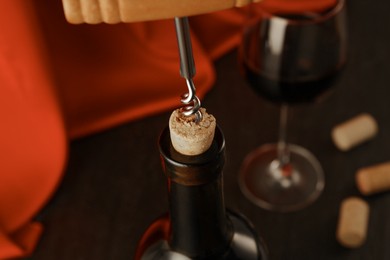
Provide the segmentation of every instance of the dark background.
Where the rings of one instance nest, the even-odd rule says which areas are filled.
[[[370,1],[364,0],[348,1],[349,39],[349,55],[348,64],[334,88],[335,92],[322,102],[294,107],[290,113],[288,138],[291,142],[304,146],[313,152],[322,163],[326,177],[325,190],[317,201],[309,207],[294,213],[274,213],[257,208],[243,196],[237,185],[237,173],[246,154],[261,144],[275,141],[277,137],[278,107],[257,97],[240,75],[237,66],[236,52],[232,52],[216,62],[217,80],[213,89],[205,98],[203,104],[217,119],[225,134],[227,147],[227,160],[224,172],[226,206],[240,212],[251,220],[268,245],[271,259],[367,259],[390,260],[390,192],[364,198],[370,205],[370,217],[368,234],[366,243],[358,249],[345,249],[336,242],[335,235],[340,203],[344,198],[354,195],[362,197],[355,186],[354,175],[358,168],[390,160],[390,124],[389,120],[390,102],[390,83],[388,79],[390,74],[390,2],[383,0]],[[54,197],[37,217],[45,226],[45,231],[36,251],[30,259],[48,260],[55,259],[132,259],[137,242],[150,223],[167,210],[167,202],[165,180],[161,170],[157,144],[159,133],[168,122],[169,112],[120,126],[105,132],[71,142],[69,163],[62,183]],[[348,152],[340,152],[332,145],[330,133],[333,126],[362,112],[368,112],[376,118],[381,129],[375,139]]]

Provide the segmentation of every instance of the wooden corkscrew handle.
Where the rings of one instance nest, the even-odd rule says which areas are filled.
[[[91,24],[106,23],[113,24],[123,22],[131,22],[153,20],[164,19],[176,17],[188,16],[216,11],[226,9],[233,7],[240,7],[248,4],[252,2],[258,2],[262,0],[206,0],[202,1],[190,0],[62,0],[65,16],[68,22],[74,24],[86,23]]]

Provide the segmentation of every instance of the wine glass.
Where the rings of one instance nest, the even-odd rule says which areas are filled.
[[[244,27],[242,42],[239,48],[239,62],[244,76],[256,93],[265,98],[280,105],[279,141],[275,144],[265,144],[249,154],[244,161],[239,174],[239,185],[245,196],[258,206],[270,210],[285,212],[301,209],[317,199],[324,187],[324,177],[322,167],[316,158],[305,148],[287,143],[286,139],[288,110],[290,104],[312,101],[323,95],[333,84],[346,60],[346,28],[345,5],[344,0],[337,0],[334,6],[320,12],[306,12],[290,14],[279,13],[255,12],[248,20]]]

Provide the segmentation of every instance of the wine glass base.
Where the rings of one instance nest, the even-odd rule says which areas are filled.
[[[322,168],[319,162],[309,151],[302,147],[295,145],[289,144],[288,149],[290,152],[290,163],[281,168],[277,157],[277,144],[266,144],[249,154],[244,161],[239,176],[239,185],[244,195],[251,201],[258,206],[265,209],[282,212],[288,212],[298,210],[307,206],[316,200],[321,193],[324,187],[324,176]]]

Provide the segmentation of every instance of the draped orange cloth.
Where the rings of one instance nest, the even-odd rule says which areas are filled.
[[[0,1],[0,172],[0,260],[25,256],[32,253],[43,227],[32,219],[55,191],[66,163],[67,143],[69,139],[83,136],[109,128],[119,124],[171,109],[180,105],[179,98],[186,89],[184,80],[179,77],[178,55],[173,22],[169,20],[128,24],[106,25],[71,25],[66,22],[61,7],[61,1],[43,0]],[[245,9],[232,9],[215,13],[191,17],[192,38],[197,72],[195,79],[198,94],[202,98],[212,86],[215,79],[213,62],[238,44],[240,37],[240,29],[246,16]],[[262,8],[272,11],[292,12],[306,10],[321,10],[333,4],[336,0],[266,0],[250,8]]]
[[[33,216],[43,205],[54,191],[58,183],[65,162],[66,150],[66,140],[63,119],[53,86],[52,76],[49,72],[48,62],[38,24],[30,1],[0,1],[0,146],[0,259],[22,256],[31,252],[35,246],[41,230],[41,225],[30,221]]]

